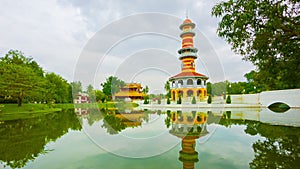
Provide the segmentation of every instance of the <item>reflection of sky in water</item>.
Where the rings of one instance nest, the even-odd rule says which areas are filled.
[[[131,128],[127,128],[119,133],[120,134],[112,135],[106,133],[106,129],[101,127],[103,123],[102,121],[95,123],[91,126],[84,122],[83,126],[84,126],[85,131],[94,142],[94,143],[105,150],[114,154],[126,157],[136,158],[149,157],[153,156],[158,155],[169,150],[180,142],[180,140],[169,134],[168,130],[164,124],[164,118],[160,118],[154,121],[153,122],[142,127]]]
[[[249,163],[254,157],[253,151],[251,147],[253,143],[259,139],[263,138],[259,136],[251,136],[244,133],[246,126],[233,125],[229,128],[223,127],[225,126],[218,126],[216,130],[209,140],[201,144],[198,144],[196,148],[199,154],[199,160],[202,166],[210,166],[210,168],[249,168]]]

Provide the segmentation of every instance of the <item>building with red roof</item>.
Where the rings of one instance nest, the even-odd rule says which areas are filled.
[[[179,35],[182,39],[182,47],[178,50],[179,58],[182,62],[181,67],[181,71],[180,73],[169,78],[171,86],[171,99],[174,101],[180,97],[185,100],[191,100],[193,96],[199,100],[203,100],[207,96],[206,83],[208,79],[206,75],[196,72],[195,58],[197,60],[197,55],[198,49],[194,47],[194,41],[193,39],[195,35],[194,29],[195,25],[191,20],[187,18],[179,27],[183,32]]]

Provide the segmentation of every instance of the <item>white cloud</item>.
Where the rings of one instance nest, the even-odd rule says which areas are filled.
[[[145,1],[139,0],[115,2],[117,1],[88,1],[74,0],[24,1],[2,0],[0,3],[0,56],[4,55],[9,49],[17,49],[23,51],[27,56],[31,56],[45,69],[59,74],[68,80],[73,82],[73,71],[82,71],[80,74],[87,77],[93,77],[96,86],[105,79],[105,76],[114,74],[113,68],[117,66],[119,62],[138,51],[152,48],[166,50],[170,53],[175,55],[181,44],[178,40],[180,31],[178,27],[181,21],[177,22],[162,17],[151,18],[147,17],[143,18],[138,18],[134,24],[125,24],[132,22],[126,20],[126,16],[136,14],[147,12],[160,12],[184,19],[187,8],[189,16],[196,24],[198,29],[201,33],[196,35],[196,45],[199,49],[199,56],[197,70],[203,73],[208,73],[212,81],[224,80],[223,72],[222,68],[216,69],[216,65],[224,68],[225,75],[225,79],[232,81],[239,81],[244,80],[243,74],[254,68],[250,63],[242,61],[240,56],[235,55],[230,49],[230,46],[222,39],[218,37],[216,33],[217,25],[219,19],[211,17],[211,9],[217,1],[198,1],[194,0],[184,1],[175,0],[159,1]],[[172,34],[173,40],[168,42],[165,37],[157,38],[143,36],[139,39],[136,37],[127,39],[124,42],[117,44],[116,49],[112,49],[109,54],[110,58],[103,61],[101,65],[102,71],[102,75],[94,75],[101,70],[95,70],[100,60],[98,55],[94,61],[87,57],[85,61],[78,59],[86,44],[92,40],[101,42],[88,47],[90,53],[99,52],[105,46],[114,45],[115,41],[123,37],[126,33],[130,34],[134,33],[135,29],[146,31],[154,30],[166,34]],[[149,79],[151,84],[146,84],[155,89],[166,79]],[[179,63],[177,66],[174,64],[174,70],[180,71],[180,61],[177,60],[172,63]],[[97,37],[97,31],[106,31],[105,35]],[[144,58],[143,62],[148,62],[158,56],[152,56],[154,57]],[[118,22],[124,22],[120,28],[112,25]],[[84,69],[76,70],[79,64],[83,64]],[[96,38],[101,38],[107,40],[104,42]],[[87,80],[89,84],[92,81]],[[163,63],[167,61],[161,60]],[[150,78],[156,78],[148,76]]]

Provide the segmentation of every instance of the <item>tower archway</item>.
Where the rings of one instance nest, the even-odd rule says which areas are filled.
[[[188,90],[187,93],[188,98],[189,97],[193,96],[194,93],[193,90]]]

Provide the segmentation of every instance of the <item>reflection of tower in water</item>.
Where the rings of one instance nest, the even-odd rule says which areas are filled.
[[[198,152],[195,150],[196,146],[196,139],[197,139],[208,134],[206,120],[207,122],[207,114],[194,111],[190,113],[183,113],[180,111],[176,111],[178,112],[172,112],[171,115],[172,128],[169,132],[169,133],[182,139],[182,141],[181,145],[182,149],[179,153],[179,160],[182,161],[183,165],[183,169],[193,169],[194,167],[194,163],[198,162]]]

